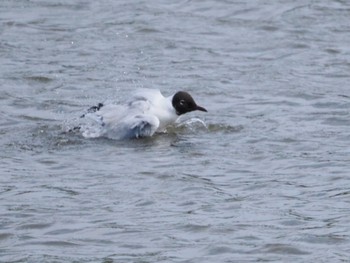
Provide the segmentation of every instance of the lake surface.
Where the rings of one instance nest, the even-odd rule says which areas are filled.
[[[0,262],[99,262],[103,263],[144,262],[350,262],[350,2],[345,0],[217,1],[213,0],[175,1],[78,1],[2,0],[0,4],[0,229]],[[122,102],[135,90],[142,87],[159,89],[168,96],[179,90],[189,91],[198,103],[208,109],[208,113],[194,112],[183,117],[180,126],[148,139],[121,141],[102,139],[86,139],[79,135],[66,132],[87,108],[100,102]]]

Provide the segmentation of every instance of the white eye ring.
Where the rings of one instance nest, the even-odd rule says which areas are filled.
[[[180,100],[180,105],[184,105],[185,104],[185,100]]]

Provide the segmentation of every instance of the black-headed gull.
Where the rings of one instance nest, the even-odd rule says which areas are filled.
[[[188,112],[197,110],[207,112],[205,108],[198,106],[190,94],[186,92],[182,91],[177,92],[173,95],[168,97],[164,97],[159,90],[147,89],[140,89],[133,94],[130,100],[124,105],[107,104],[107,105],[100,103],[96,106],[90,108],[82,117],[92,120],[93,126],[81,126],[80,129],[84,137],[90,138],[99,137],[105,137],[117,139],[148,137],[152,136],[155,132],[163,132],[168,125],[172,124],[182,115]]]

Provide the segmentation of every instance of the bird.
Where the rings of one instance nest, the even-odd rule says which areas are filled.
[[[150,137],[157,133],[164,132],[168,126],[176,122],[181,115],[194,111],[199,111],[208,112],[205,108],[198,105],[187,91],[179,91],[172,95],[167,97],[163,96],[159,90],[142,88],[136,91],[130,97],[125,104],[108,104],[100,103],[88,109],[88,111],[80,117],[89,119],[93,125],[79,126],[77,129],[81,130],[83,136],[87,138],[106,137],[112,139],[128,139]]]

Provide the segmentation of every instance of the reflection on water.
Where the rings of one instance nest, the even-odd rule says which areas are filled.
[[[250,262],[265,261],[288,262],[347,262],[350,256],[349,243],[349,135],[348,131],[350,102],[349,24],[350,8],[348,1],[287,1],[273,2],[182,1],[174,3],[110,1],[80,2],[61,0],[54,3],[39,1],[0,1],[0,87],[0,142],[2,147],[0,154],[0,199],[0,262]],[[122,102],[134,89],[143,87],[160,89],[166,96],[177,90],[186,90],[196,95],[209,112],[204,116],[191,113],[165,132],[143,140],[118,141],[103,138],[85,139],[79,133],[69,132],[85,109],[99,102]]]

